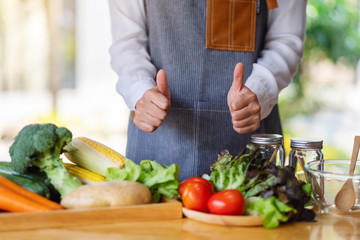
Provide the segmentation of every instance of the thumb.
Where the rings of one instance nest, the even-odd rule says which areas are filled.
[[[243,63],[239,62],[236,66],[234,70],[233,78],[233,82],[231,88],[231,90],[235,90],[239,92],[242,88],[243,84],[244,72],[244,67]]]
[[[157,86],[160,92],[167,97],[170,102],[171,96],[170,91],[168,87],[166,72],[162,69],[158,71],[156,79]]]

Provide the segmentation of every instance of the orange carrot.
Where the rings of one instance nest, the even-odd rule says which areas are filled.
[[[10,189],[1,184],[0,185],[0,208],[3,210],[10,212],[30,212],[41,211],[45,211],[52,210],[45,206],[42,205],[37,202],[35,202],[30,199],[18,194]]]
[[[62,209],[61,205],[46,198],[40,195],[30,191],[24,188],[12,181],[0,175],[0,191],[1,189],[0,197],[6,206],[4,198],[9,198],[9,201],[18,202],[20,204],[26,202],[29,204],[32,203],[31,205],[35,208],[34,210],[38,209],[38,211],[51,210],[57,210]],[[2,208],[3,203],[2,205],[1,203],[0,208]]]

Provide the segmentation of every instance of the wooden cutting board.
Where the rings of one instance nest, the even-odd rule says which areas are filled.
[[[45,212],[27,213],[0,213],[0,231],[5,231],[36,229],[58,227],[62,227],[80,225],[103,224],[108,224],[120,222],[141,221],[150,221],[161,220],[178,219],[182,218],[182,206],[181,202],[174,200],[166,200],[165,202],[149,204],[136,205],[117,207],[111,207],[91,209],[79,209],[57,210]]]

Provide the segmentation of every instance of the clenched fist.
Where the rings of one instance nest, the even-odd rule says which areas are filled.
[[[252,132],[260,127],[261,114],[260,113],[261,107],[259,103],[256,95],[248,88],[243,84],[244,70],[244,66],[242,63],[238,63],[234,70],[233,82],[231,87],[228,93],[227,101],[232,119],[233,127],[235,131],[241,134]]]

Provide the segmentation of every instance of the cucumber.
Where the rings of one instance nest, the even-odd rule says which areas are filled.
[[[12,166],[11,162],[0,162],[0,172],[12,175],[19,175],[19,176],[31,179],[35,181],[39,181],[42,182],[46,181],[47,178],[45,173],[37,171],[32,172],[28,172],[25,174],[21,174],[16,171],[12,168]]]
[[[50,191],[49,189],[44,183],[32,180],[33,179],[26,178],[19,175],[13,175],[2,172],[0,172],[0,175],[16,183],[30,191],[31,191],[47,198],[50,198]]]
[[[15,171],[12,167],[11,162],[0,162],[0,175],[1,175],[15,182],[25,188],[29,190],[45,197],[51,200],[56,202],[60,202],[60,194],[48,180],[47,182],[47,177],[45,173],[37,171],[29,172],[25,174],[21,174]]]
[[[0,172],[10,174],[18,174],[17,172],[13,170],[10,162],[0,162]]]

